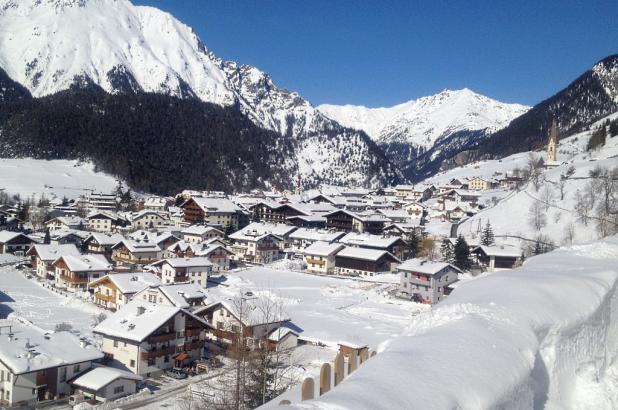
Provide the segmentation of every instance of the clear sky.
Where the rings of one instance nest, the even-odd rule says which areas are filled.
[[[618,52],[618,0],[486,0],[418,1],[328,0],[133,0],[137,4],[151,5],[170,12],[194,29],[209,49],[222,58],[256,66],[270,74],[278,86],[297,91],[312,103],[357,104],[373,107],[388,106],[441,91],[466,87],[499,100],[533,105],[561,89],[601,58]]]

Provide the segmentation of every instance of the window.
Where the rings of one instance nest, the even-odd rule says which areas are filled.
[[[116,347],[118,347],[118,341],[116,340],[113,341],[113,346]]]
[[[67,373],[67,369],[66,367],[62,367],[60,373],[60,380],[61,382],[65,382],[66,381]]]
[[[33,388],[32,390],[32,394],[33,396],[36,395],[36,388]]]
[[[170,359],[170,358],[167,354],[164,358],[164,363],[168,363]]]
[[[133,367],[131,368],[135,367],[135,360],[130,360],[130,367]]]
[[[76,364],[75,366],[74,364],[73,371],[74,373],[78,373],[80,370],[80,364]]]
[[[120,385],[122,386],[118,386],[114,388],[114,394],[116,394],[123,393],[124,391],[124,386]]]
[[[156,363],[154,358],[150,358],[152,359],[148,359],[147,364],[149,366],[155,366]]]

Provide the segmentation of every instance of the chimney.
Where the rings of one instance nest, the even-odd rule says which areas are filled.
[[[145,307],[141,306],[138,306],[137,309],[137,316],[140,316],[145,313],[146,310]]]

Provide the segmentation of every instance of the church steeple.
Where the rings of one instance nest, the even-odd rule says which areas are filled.
[[[549,136],[547,147],[547,162],[556,162],[556,153],[558,138],[558,132],[556,122],[557,121],[553,120]]]

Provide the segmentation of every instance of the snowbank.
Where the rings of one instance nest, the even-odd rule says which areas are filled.
[[[369,360],[339,386],[317,400],[293,403],[294,408],[394,409],[398,408],[465,409],[522,409],[543,408],[612,409],[618,407],[618,381],[615,362],[618,350],[618,304],[617,297],[618,261],[618,236],[601,242],[576,246],[529,259],[522,268],[493,274],[463,284],[444,302],[430,312],[416,316],[402,334],[380,345],[377,356]]]

